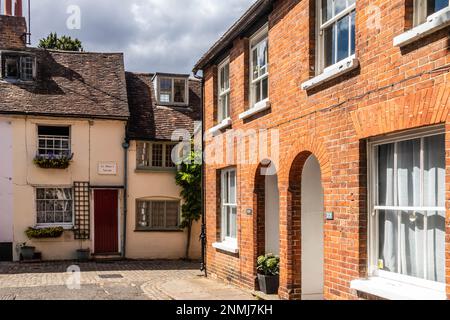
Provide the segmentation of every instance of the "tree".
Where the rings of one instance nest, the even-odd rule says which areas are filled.
[[[39,48],[48,49],[52,49],[68,51],[74,51],[83,52],[82,42],[77,38],[73,39],[69,36],[62,36],[58,38],[57,33],[50,33],[50,35],[45,38],[41,39],[38,46]]]
[[[189,260],[189,252],[190,248],[193,223],[197,221],[201,218],[202,200],[201,202],[202,172],[202,167],[199,163],[201,158],[201,152],[191,151],[190,153],[179,166],[176,176],[176,184],[182,188],[181,195],[184,200],[184,203],[182,207],[182,219],[181,228],[188,230],[185,258]]]

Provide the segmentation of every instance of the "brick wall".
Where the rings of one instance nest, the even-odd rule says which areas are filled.
[[[26,39],[26,35],[27,30],[25,18],[21,17],[10,16],[0,15],[0,48],[8,49],[12,49],[21,48],[25,47]]]
[[[270,103],[271,110],[244,121],[237,116],[248,108],[248,38],[236,39],[230,53],[232,125],[232,129],[266,129],[275,128],[280,130],[280,159],[278,176],[280,196],[281,280],[280,296],[285,299],[299,299],[301,295],[301,214],[301,171],[308,156],[314,154],[321,164],[325,211],[335,213],[335,220],[325,222],[324,233],[325,299],[358,299],[358,294],[350,289],[350,281],[367,276],[367,178],[366,139],[383,134],[447,122],[447,132],[450,132],[450,75],[448,67],[450,63],[448,28],[427,37],[401,49],[393,46],[393,38],[410,26],[410,2],[403,0],[358,0],[356,20],[356,54],[361,65],[358,69],[307,92],[300,88],[300,84],[310,78],[315,44],[311,9],[315,6],[313,0],[287,0],[276,2],[269,19]],[[210,245],[217,240],[220,214],[217,196],[218,170],[231,164],[207,165],[206,172],[207,265],[211,276],[248,288],[255,288],[256,267],[255,258],[261,246],[258,222],[260,188],[257,177],[259,164],[245,165],[237,164],[238,176],[238,219],[239,255],[230,255],[215,249]],[[215,125],[216,103],[215,66],[205,69],[205,126],[207,130]],[[368,5],[380,7],[380,29],[375,29],[369,21]],[[447,218],[447,284],[450,284],[450,211]],[[448,161],[447,198],[450,197],[450,140],[447,136],[447,155]],[[255,209],[253,217],[245,214],[247,208]],[[447,291],[450,298],[450,285]]]

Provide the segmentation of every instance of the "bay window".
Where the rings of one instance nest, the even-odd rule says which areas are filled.
[[[251,98],[250,96],[251,107],[253,107],[260,102],[268,99],[269,81],[268,47],[268,32],[267,27],[263,27],[250,41],[250,59],[251,57],[250,66],[250,84]]]
[[[399,136],[389,139],[371,142],[370,147],[371,159],[371,208],[370,233],[371,271],[373,275],[398,279],[408,282],[417,283],[433,286],[433,283],[445,283],[445,221],[446,217],[445,198],[445,173],[446,169],[445,150],[445,135],[440,128],[426,132],[419,132],[405,136]]]
[[[219,77],[218,86],[218,97],[219,95],[218,102],[218,122],[220,123],[224,120],[230,117],[230,95],[231,91],[230,86],[230,62],[228,58],[224,62],[219,65],[218,72]]]
[[[319,74],[325,71],[329,67],[334,65],[339,62],[349,58],[354,57],[355,51],[355,16],[356,0],[318,0],[318,15],[317,22],[318,28],[317,32],[318,36],[318,52],[317,69]]]

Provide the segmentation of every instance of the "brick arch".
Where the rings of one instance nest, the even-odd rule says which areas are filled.
[[[295,161],[300,154],[305,153],[309,153],[308,157],[313,154],[318,160],[320,164],[322,175],[322,182],[328,181],[331,177],[331,162],[329,156],[329,154],[324,145],[318,138],[314,137],[303,137],[298,140],[292,145],[284,158],[280,166],[279,177],[279,181],[282,181],[284,185],[289,186],[289,182],[290,172],[292,170],[292,166],[295,165]]]
[[[284,228],[281,233],[284,237],[282,239],[281,255],[280,297],[285,299],[296,300],[301,300],[301,215],[302,203],[301,199],[302,189],[302,176],[305,163],[311,155],[315,156],[320,164],[322,177],[321,180],[325,192],[326,185],[331,181],[331,161],[325,148],[321,142],[316,139],[308,137],[297,141],[291,148],[286,158],[288,162],[281,167],[285,169],[282,171],[283,189],[280,188],[280,216],[281,224]]]
[[[253,261],[255,263],[254,272],[255,282],[254,286],[257,291],[259,286],[257,282],[256,265],[257,258],[265,253],[265,240],[265,219],[266,185],[265,175],[262,169],[267,168],[269,164],[278,165],[269,158],[263,160],[258,164],[251,167],[249,172],[253,175],[253,224],[253,234],[254,244],[252,249]],[[276,172],[278,175],[278,170]]]
[[[357,135],[359,139],[363,139],[392,132],[410,129],[423,126],[444,123],[449,115],[450,103],[450,87],[445,83],[437,86],[416,91],[404,96],[385,101],[368,106],[361,104],[358,110],[351,112],[351,118]]]

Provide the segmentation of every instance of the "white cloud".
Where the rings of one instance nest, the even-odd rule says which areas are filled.
[[[32,2],[32,24],[33,44],[36,45],[39,39],[54,31],[79,38],[83,43],[86,50],[91,51],[118,52],[125,52],[126,68],[132,71],[150,72],[157,71],[186,73],[190,71],[197,60],[231,25],[255,0],[101,0],[41,0]],[[68,16],[66,10],[69,5],[78,5],[81,9],[82,17],[80,30],[68,30],[65,23]]]

